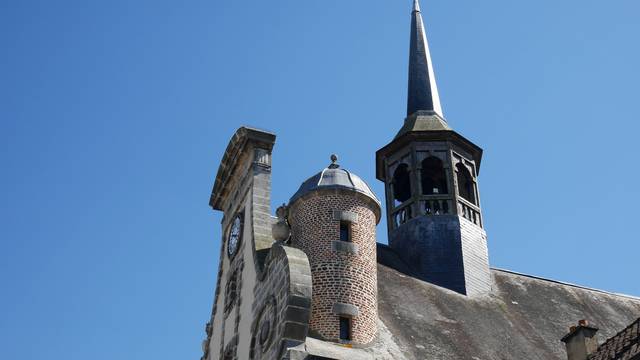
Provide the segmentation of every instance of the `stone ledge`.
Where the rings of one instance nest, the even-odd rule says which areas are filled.
[[[357,255],[359,250],[359,249],[358,245],[351,242],[341,241],[332,241],[332,251],[344,253],[352,255]]]
[[[348,316],[355,317],[359,315],[359,310],[357,306],[349,304],[339,303],[335,303],[333,306],[332,310],[334,314],[339,315],[344,315]]]
[[[346,211],[334,210],[333,213],[333,219],[339,221],[347,221],[353,223],[357,223],[358,221],[359,216],[357,213]]]

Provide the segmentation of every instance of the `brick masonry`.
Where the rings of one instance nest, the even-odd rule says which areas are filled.
[[[317,191],[295,201],[290,207],[289,221],[292,228],[292,245],[304,251],[309,258],[313,281],[313,301],[310,328],[312,334],[324,339],[338,342],[340,337],[339,316],[334,313],[334,309],[350,305],[351,314],[341,314],[345,316],[352,316],[352,344],[367,344],[375,339],[377,332],[377,278],[376,255],[376,207],[368,200],[354,192]],[[338,251],[333,242],[340,240],[340,219],[351,218],[350,229],[351,241],[357,252]],[[336,214],[348,214],[348,216],[336,216]]]

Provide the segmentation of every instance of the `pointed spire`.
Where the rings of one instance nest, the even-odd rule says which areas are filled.
[[[419,0],[414,0],[412,15],[411,28],[409,71],[407,113],[407,117],[419,110],[433,111],[443,118],[443,112],[441,106],[432,63],[424,26],[420,10]]]

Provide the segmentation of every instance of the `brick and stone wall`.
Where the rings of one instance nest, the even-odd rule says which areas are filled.
[[[297,200],[290,206],[289,221],[292,227],[292,245],[302,250],[307,254],[311,267],[313,287],[312,313],[310,323],[310,330],[313,335],[332,341],[339,341],[340,335],[339,318],[342,316],[351,318],[352,344],[367,344],[374,340],[377,333],[377,278],[376,255],[376,230],[377,218],[370,200],[355,192],[331,190],[315,192]],[[348,221],[350,228],[351,242],[340,242],[340,221]]]

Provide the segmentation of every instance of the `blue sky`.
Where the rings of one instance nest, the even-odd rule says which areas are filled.
[[[5,0],[0,3],[0,147],[2,198],[0,210],[0,359],[197,359],[213,297],[217,269],[221,216],[206,206],[217,167],[230,136],[243,124],[268,129],[278,134],[273,161],[273,206],[286,201],[302,181],[328,164],[330,153],[338,153],[342,165],[363,177],[381,198],[384,189],[374,176],[374,152],[391,140],[404,121],[411,0],[295,1],[57,1]],[[485,149],[480,186],[492,266],[640,296],[637,268],[639,250],[638,111],[640,4],[636,0],[600,1],[445,1],[421,1],[444,110],[449,125]],[[386,224],[378,226],[378,241],[386,242]]]

